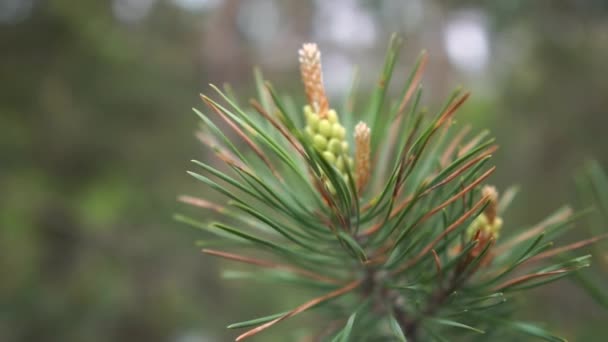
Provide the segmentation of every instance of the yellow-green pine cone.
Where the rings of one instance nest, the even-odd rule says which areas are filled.
[[[317,113],[314,112],[310,105],[304,106],[304,113],[306,121],[305,131],[316,150],[321,153],[325,160],[336,167],[344,179],[348,181],[348,174],[347,169],[352,168],[352,159],[349,155],[349,146],[346,140],[346,131],[339,121],[336,111],[332,109],[328,110],[326,116],[322,117]]]

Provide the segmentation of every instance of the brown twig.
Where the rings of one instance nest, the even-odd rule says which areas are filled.
[[[464,196],[476,186],[488,177],[495,169],[495,167],[492,167],[477,179],[477,180],[465,187],[458,193],[446,201],[425,214],[420,220],[415,223],[415,226],[423,222],[459,198]],[[373,265],[378,264],[383,262],[387,259],[387,255],[380,255],[380,254],[366,261],[365,265]],[[377,225],[370,228],[373,229],[378,230],[381,226]],[[393,248],[383,248],[387,251]],[[391,244],[390,247],[394,247]]]
[[[224,213],[226,209],[224,207],[203,199],[191,196],[186,195],[182,195],[178,197],[178,201],[200,208],[212,210],[218,213]]]
[[[563,212],[548,218],[535,226],[523,232],[511,239],[502,244],[498,245],[495,250],[495,253],[498,255],[510,249],[514,246],[535,236],[539,234],[549,226],[561,222],[566,221],[572,214],[572,208],[566,208]]]
[[[439,256],[435,250],[436,249],[432,249],[431,251],[433,255],[436,268],[439,280],[439,284],[441,284],[443,281],[442,269],[440,257]]]
[[[496,167],[494,166],[487,171],[465,188],[442,204],[429,212],[421,221],[421,222],[425,220],[456,200],[460,197],[464,195],[486,179],[488,177],[495,171]],[[451,180],[455,178],[460,174],[480,160],[486,157],[494,151],[497,146],[492,146],[484,153],[462,167],[446,178],[447,179]],[[389,219],[393,218],[409,205],[413,198],[414,197],[410,195],[391,212]],[[361,234],[364,236],[368,236],[376,232],[383,226],[382,221],[369,228]],[[420,198],[428,194],[433,190],[443,185],[447,184],[448,181],[444,180],[421,193]]]
[[[203,101],[235,131],[239,137],[245,141],[245,142],[264,163],[269,169],[276,178],[282,182],[283,180],[281,176],[271,162],[264,152],[252,141],[250,137],[246,135],[240,127],[235,124],[232,120],[228,118],[226,114],[221,110],[205,95],[201,94],[201,97]]]
[[[419,84],[425,69],[428,59],[428,55],[425,50],[423,52],[419,66],[403,98],[401,102],[397,113],[397,117],[400,116],[414,93],[417,86]]]
[[[472,126],[468,125],[461,129],[458,133],[452,140],[448,146],[445,150],[440,159],[440,166],[446,167],[450,161],[450,158],[456,149],[464,138],[469,132]]]
[[[467,100],[470,95],[471,94],[467,92],[457,100],[455,101],[445,110],[436,123],[434,128],[436,129],[440,127],[446,121],[450,119],[461,105]]]
[[[280,264],[270,261],[262,260],[216,250],[210,249],[203,249],[202,252],[206,254],[244,263],[250,264],[262,267],[269,268],[280,269],[312,279],[333,284],[340,284],[338,280],[321,275],[310,271],[287,265]]]
[[[559,270],[530,274],[521,276],[507,281],[497,286],[492,289],[493,292],[497,292],[502,290],[508,287],[513,286],[532,279],[544,277],[553,275],[562,274],[574,269],[559,269]]]
[[[326,294],[326,295],[313,299],[301,305],[278,318],[252,329],[237,337],[236,340],[238,342],[255,335],[263,331],[277,323],[294,316],[330,299],[341,296],[353,290],[362,284],[362,280],[356,280],[339,289]]]
[[[427,190],[426,190],[424,194],[444,185],[460,175],[467,170],[482,160],[489,157],[498,149],[498,145],[492,145],[486,150],[478,156],[463,165],[455,171],[448,176],[443,180]]]
[[[239,158],[226,148],[219,143],[216,139],[209,135],[203,132],[197,132],[196,136],[203,144],[210,148],[217,157],[221,160],[228,165],[237,167],[241,169],[246,169],[246,167]]]
[[[487,135],[487,132],[481,132],[481,133],[477,135],[473,138],[457,152],[457,157],[461,157],[465,154],[476,145],[478,144],[481,139],[483,139],[483,137]]]
[[[495,171],[496,167],[494,166],[489,169],[472,183],[465,187],[459,192],[438,206],[426,213],[419,222],[422,222],[431,217],[458,199],[474,189],[478,185],[491,175]]]
[[[525,263],[530,263],[534,262],[551,257],[566,252],[585,247],[598,241],[608,238],[608,234],[605,234],[597,236],[584,240],[580,241],[564,246],[552,249],[545,252],[539,254],[525,261]]]
[[[279,123],[273,117],[267,113],[261,105],[255,99],[251,99],[250,103],[255,110],[259,113],[277,129],[285,138],[296,150],[301,156],[305,157],[306,153],[298,141]]]
[[[482,197],[470,210],[466,212],[449,226],[432,241],[418,253],[415,257],[411,259],[401,267],[391,272],[392,275],[398,274],[406,270],[415,264],[434,248],[433,247],[445,237],[453,231],[475,213],[484,205],[485,205],[488,199],[487,197]]]

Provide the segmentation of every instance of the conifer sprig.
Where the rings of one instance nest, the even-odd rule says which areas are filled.
[[[203,122],[198,138],[217,156],[217,163],[194,161],[197,170],[188,173],[227,199],[223,204],[192,196],[180,196],[181,201],[214,213],[219,221],[202,222],[179,214],[176,219],[206,231],[206,239],[199,242],[205,254],[257,267],[252,273],[227,273],[228,278],[253,278],[326,291],[322,295],[287,311],[232,324],[228,328],[251,328],[235,338],[238,342],[260,333],[278,323],[323,305],[323,313],[330,323],[315,340],[330,341],[400,340],[415,341],[444,340],[460,334],[486,334],[489,340],[498,333],[520,333],[551,341],[563,340],[535,325],[511,319],[514,308],[511,299],[523,290],[544,285],[589,265],[589,256],[563,258],[564,254],[597,241],[599,237],[560,247],[553,247],[553,240],[573,225],[574,213],[565,208],[527,230],[517,230],[502,217],[515,192],[507,189],[502,196],[485,182],[496,169],[489,162],[497,147],[485,132],[470,137],[470,128],[458,128],[452,120],[469,95],[457,89],[434,115],[421,108],[422,74],[427,62],[426,53],[421,54],[403,85],[396,101],[386,100],[402,41],[395,36],[391,40],[382,74],[366,109],[353,106],[352,98],[341,114],[331,107],[323,86],[321,55],[316,44],[305,44],[299,52],[300,69],[307,102],[300,107],[291,105],[294,101],[276,91],[256,69],[255,74],[259,100],[250,100],[251,107],[241,106],[234,98],[212,85],[218,100],[202,95],[207,111],[194,110]],[[350,115],[354,113],[362,120],[355,125]],[[215,122],[221,122],[231,134],[222,130]]]

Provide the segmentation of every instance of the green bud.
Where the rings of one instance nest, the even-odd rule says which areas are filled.
[[[327,145],[328,143],[326,138],[319,134],[315,134],[313,138],[313,146],[319,151],[324,151],[327,147]]]
[[[475,236],[478,230],[483,230],[481,231],[488,233],[487,228],[489,224],[488,220],[485,214],[483,213],[482,213],[474,219],[467,229],[466,234],[467,232],[467,238],[471,239]]]
[[[328,146],[328,150],[332,152],[337,155],[341,154],[342,151],[341,146],[341,142],[338,140],[333,138],[329,140]]]
[[[502,218],[498,217],[496,217],[493,222],[492,224],[488,224],[490,233],[491,233],[496,236],[497,235],[498,235],[501,229],[503,222]]]
[[[328,119],[330,123],[334,124],[338,122],[338,117],[336,111],[332,109],[330,109],[327,113],[327,119]]]
[[[306,126],[305,129],[305,131],[310,138],[314,138],[315,134],[311,127],[310,126]]]
[[[313,114],[312,108],[308,105],[305,105],[303,109],[305,116],[310,116],[308,115]]]
[[[332,127],[330,123],[327,119],[323,119],[319,121],[318,132],[325,137],[330,138],[332,135]]]
[[[337,159],[335,164],[339,171],[344,172],[344,160],[342,156],[339,156]]]
[[[311,112],[311,113],[306,116],[307,125],[311,127],[312,130],[317,130],[319,123],[319,116],[316,114]]]
[[[331,128],[331,136],[339,140],[343,140],[345,136],[345,128],[341,125],[338,123],[334,123]]]
[[[349,148],[348,148],[349,146],[347,142],[346,141],[342,141],[341,145],[343,153],[348,153]]]
[[[334,164],[336,160],[336,158],[334,154],[332,152],[328,151],[324,151],[322,154],[322,155],[327,162],[331,164]]]

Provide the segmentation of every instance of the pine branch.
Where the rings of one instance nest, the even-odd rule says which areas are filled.
[[[230,329],[253,327],[236,338],[238,342],[258,334],[287,319],[322,305],[328,326],[315,336],[324,341],[375,340],[390,338],[417,342],[465,333],[505,330],[555,341],[559,338],[534,325],[513,319],[517,308],[511,299],[531,289],[571,275],[601,303],[607,303],[606,295],[580,270],[589,266],[591,257],[569,255],[608,237],[606,233],[554,248],[556,238],[572,227],[580,214],[566,207],[530,228],[517,230],[503,214],[517,192],[511,188],[502,195],[486,182],[497,168],[490,163],[498,147],[487,131],[472,135],[470,126],[459,127],[454,118],[470,94],[457,89],[434,114],[420,107],[423,92],[422,75],[429,61],[425,51],[420,55],[394,101],[387,100],[402,41],[393,35],[377,85],[371,93],[366,110],[357,107],[355,83],[341,113],[332,107],[324,89],[320,50],[316,44],[305,44],[299,52],[300,70],[307,102],[296,109],[293,100],[277,91],[256,68],[254,75],[259,99],[251,99],[247,108],[213,85],[219,100],[201,94],[206,110],[194,110],[203,123],[197,137],[213,154],[221,166],[205,161],[193,161],[196,170],[187,172],[203,186],[204,196],[179,196],[179,201],[211,213],[203,222],[178,214],[175,219],[201,230],[203,253],[258,268],[258,273],[231,272],[226,275],[235,279],[251,278],[313,290],[325,289],[326,293],[288,311],[231,324]],[[598,202],[603,213],[608,212],[608,178],[594,165],[589,178],[576,179],[585,193]],[[251,257],[249,252],[264,251],[264,259]],[[361,113],[356,125],[351,113]],[[210,190],[218,193],[221,197],[207,195]]]

